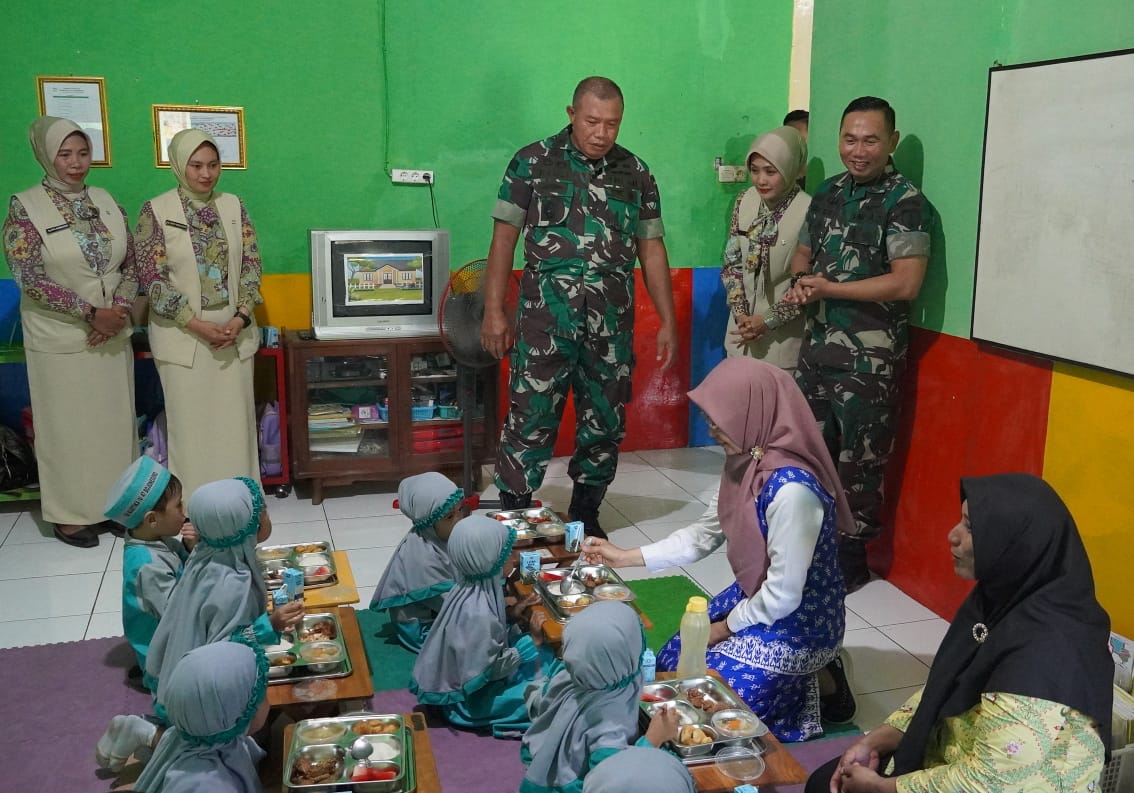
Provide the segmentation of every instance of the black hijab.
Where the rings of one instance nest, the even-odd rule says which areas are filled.
[[[1072,517],[1058,495],[1042,479],[1026,474],[1006,474],[961,480],[962,500],[968,500],[977,584],[960,607],[936,655],[918,708],[896,751],[894,776],[923,768],[927,743],[943,719],[960,715],[978,703],[983,692],[1009,693],[1043,699],[1072,707],[1097,722],[1105,745],[1110,741],[1113,665],[1108,649],[1109,618],[1095,598],[1091,566]],[[983,643],[974,638],[983,632],[980,625],[988,629]]]

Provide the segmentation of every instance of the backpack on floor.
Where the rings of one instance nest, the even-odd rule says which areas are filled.
[[[282,474],[282,454],[280,432],[278,402],[271,402],[264,405],[258,424],[258,444],[260,464],[260,471],[262,476],[278,476]]]
[[[38,473],[34,454],[30,446],[16,431],[5,425],[0,425],[0,491],[15,490],[37,483]]]
[[[150,422],[142,442],[143,448],[141,453],[152,458],[163,466],[168,467],[167,426],[165,410],[163,410]]]

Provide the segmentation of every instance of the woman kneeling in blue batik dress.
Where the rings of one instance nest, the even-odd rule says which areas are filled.
[[[495,737],[520,737],[530,724],[524,699],[524,688],[539,674],[543,663],[554,659],[553,653],[508,623],[503,586],[503,568],[517,539],[515,530],[485,516],[473,515],[456,523],[448,540],[448,552],[457,576],[456,586],[450,590],[416,660],[409,688],[423,704],[438,705],[449,722],[460,726],[491,729]],[[531,632],[538,634],[541,628],[534,625]]]
[[[704,412],[711,434],[727,453],[715,514],[658,542],[628,551],[593,537],[585,540],[588,558],[614,566],[647,566],[651,571],[690,563],[711,554],[728,538],[727,554],[737,581],[710,601],[709,616],[712,622],[707,661],[754,710],[780,740],[798,741],[821,734],[819,673],[828,665],[839,666],[838,655],[843,636],[845,591],[837,559],[836,530],[850,530],[853,519],[834,466],[807,403],[790,375],[774,366],[748,357],[723,360],[689,396]],[[672,637],[657,655],[658,670],[675,670],[680,650],[679,636]],[[836,673],[837,697],[854,705],[844,676]]]

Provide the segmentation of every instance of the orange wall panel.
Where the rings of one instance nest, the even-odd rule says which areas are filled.
[[[310,328],[312,311],[311,279],[309,274],[265,274],[260,289],[265,302],[255,310],[257,322],[261,325],[272,325],[293,330]]]

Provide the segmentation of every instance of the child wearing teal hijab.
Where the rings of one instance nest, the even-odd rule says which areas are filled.
[[[447,546],[458,580],[448,595],[415,663],[409,688],[423,704],[437,705],[450,723],[466,727],[491,729],[495,737],[516,737],[530,725],[523,697],[525,687],[536,677],[542,664],[553,657],[546,647],[537,646],[530,636],[522,635],[507,623],[502,572],[516,538],[515,530],[487,517],[473,515],[456,523]]]
[[[397,547],[372,597],[370,609],[376,612],[388,612],[399,642],[412,652],[418,653],[441,609],[444,596],[453,586],[456,575],[448,554],[447,542],[454,525],[464,514],[464,492],[443,474],[431,472],[405,478],[401,483],[398,492],[398,504],[401,510],[412,522],[412,528]]]

